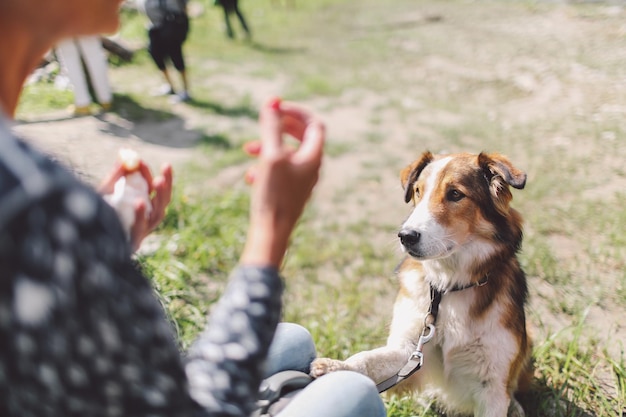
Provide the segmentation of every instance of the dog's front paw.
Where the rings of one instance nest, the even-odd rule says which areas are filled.
[[[315,378],[321,377],[326,374],[340,370],[348,369],[345,362],[339,360],[335,360],[327,358],[318,358],[313,361],[310,367],[310,375]]]

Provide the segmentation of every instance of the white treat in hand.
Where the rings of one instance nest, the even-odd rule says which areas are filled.
[[[126,170],[130,172],[138,169],[140,164],[141,159],[136,151],[132,149],[128,148],[121,148],[118,153],[119,158],[122,164]]]
[[[128,171],[134,171],[122,177],[115,183],[113,193],[105,196],[105,200],[117,211],[126,234],[130,237],[130,230],[135,221],[135,205],[138,200],[142,200],[145,204],[146,209],[144,214],[148,217],[152,209],[149,193],[149,187],[147,182],[137,169],[140,163],[140,159],[137,153],[131,149],[123,148],[119,152],[119,156],[124,168]]]

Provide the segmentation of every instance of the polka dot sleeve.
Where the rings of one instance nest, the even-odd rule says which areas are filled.
[[[76,181],[62,168],[4,132],[0,121],[0,417],[107,417],[248,416],[253,412],[264,361],[280,317],[282,282],[276,270],[240,267],[233,272],[228,288],[214,309],[207,326],[183,362],[169,324],[149,282],[132,264],[129,246],[116,214],[94,191]]]
[[[255,408],[258,388],[262,378],[264,361],[280,317],[283,285],[276,270],[272,268],[239,267],[232,275],[228,287],[212,313],[206,330],[190,349],[186,370],[189,379],[191,396],[204,408],[212,413],[219,412],[229,416],[248,416]]]
[[[0,348],[0,416],[175,416],[192,415],[198,408],[190,398],[180,356],[170,327],[148,281],[137,271],[131,261],[123,232],[112,210],[90,190],[79,186],[67,191],[60,191],[21,212],[0,235]]]

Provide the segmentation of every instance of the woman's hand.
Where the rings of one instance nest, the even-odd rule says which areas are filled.
[[[307,202],[318,179],[322,159],[325,136],[325,128],[322,122],[311,113],[298,105],[273,99],[269,101],[261,110],[260,119],[261,141],[246,145],[245,149],[251,154],[259,156],[259,162],[247,175],[247,180],[253,184],[253,189],[248,237],[241,260],[243,264],[262,266],[271,266],[279,268],[287,248],[290,235]],[[289,134],[302,143],[297,149],[289,148],[283,141],[284,134]]]
[[[164,164],[161,169],[161,175],[153,178],[149,167],[141,160],[137,169],[148,185],[151,204],[152,208],[148,217],[146,214],[146,203],[138,198],[134,205],[135,217],[135,221],[130,230],[130,239],[132,250],[136,251],[145,237],[162,221],[165,215],[165,209],[171,200],[172,192],[172,183],[173,179],[172,168],[169,164]],[[122,177],[129,173],[122,163],[118,161],[112,171],[100,185],[99,190],[100,194],[112,194],[115,183]]]

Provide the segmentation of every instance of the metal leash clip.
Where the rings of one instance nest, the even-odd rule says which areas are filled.
[[[411,354],[407,363],[400,371],[398,374],[399,377],[405,378],[411,375],[422,367],[424,360],[424,356],[422,352],[424,344],[428,342],[433,338],[435,331],[435,326],[432,324],[430,324],[425,326],[419,339],[417,345],[415,349]]]
[[[423,349],[423,345],[430,341],[434,336],[435,332],[435,325],[433,324],[427,324],[423,329],[421,334],[415,351],[421,353],[422,349]]]
[[[400,370],[397,374],[377,384],[377,388],[380,394],[381,393],[396,385],[403,380],[409,377],[416,372],[423,366],[424,358],[422,351],[424,344],[428,343],[434,336],[435,332],[435,324],[425,324],[415,349],[411,354],[407,362]]]

